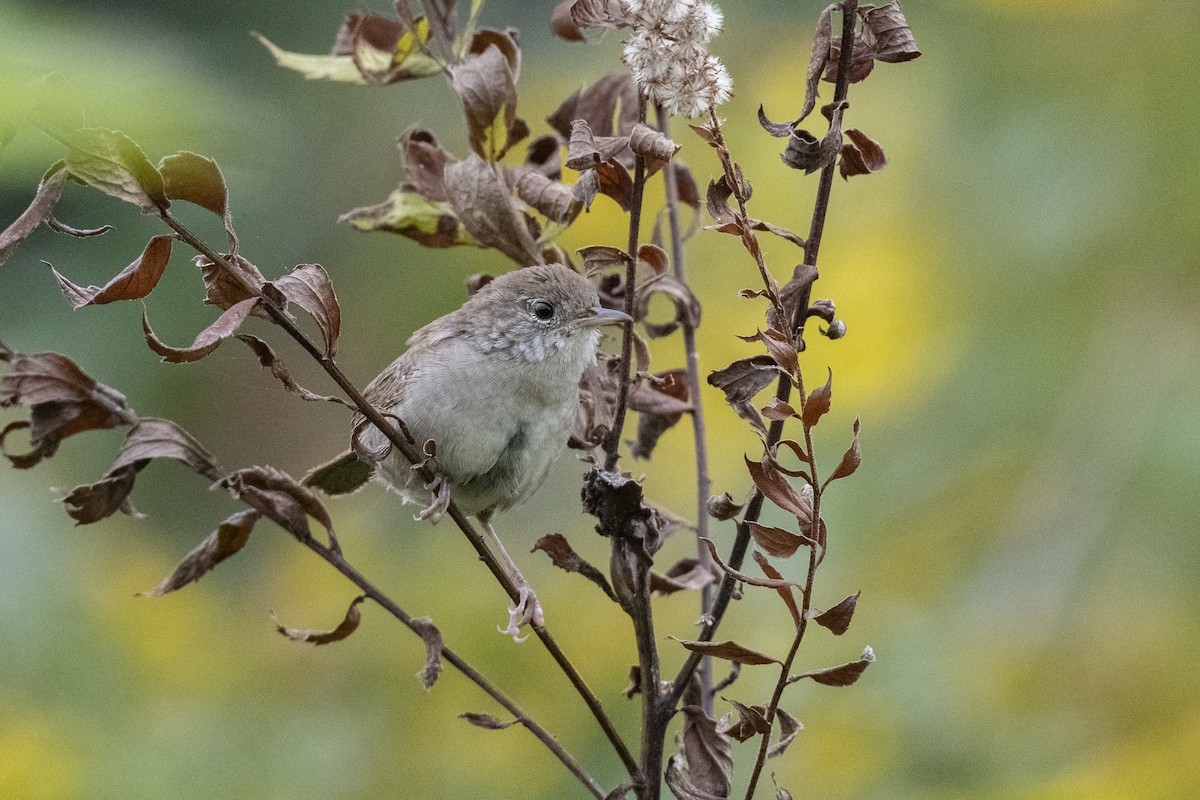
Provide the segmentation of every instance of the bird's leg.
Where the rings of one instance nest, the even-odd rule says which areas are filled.
[[[489,519],[485,518],[480,521],[506,564],[510,577],[519,589],[518,601],[509,608],[509,622],[506,628],[498,628],[500,632],[510,636],[518,643],[529,637],[519,637],[520,629],[529,622],[538,627],[544,626],[544,613],[534,591],[506,550],[491,524]]]
[[[432,524],[436,525],[447,511],[451,499],[449,481],[439,474],[435,474],[434,480],[424,487],[433,491],[432,502],[413,517],[418,521],[428,521]]]

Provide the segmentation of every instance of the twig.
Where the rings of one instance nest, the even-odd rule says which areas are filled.
[[[414,444],[409,441],[372,406],[342,372],[333,359],[329,357],[273,302],[267,298],[224,258],[179,222],[164,208],[158,214],[184,241],[226,272],[245,292],[261,298],[263,308],[299,345],[315,359],[367,419],[378,428],[410,463],[420,466],[417,471],[427,483],[435,477]],[[588,706],[631,776],[636,776],[639,767],[605,712],[601,703],[546,628],[534,625],[533,630]],[[447,512],[467,538],[514,603],[519,600],[519,592],[508,573],[489,550],[483,537],[451,499]]]
[[[629,259],[627,264],[624,290],[625,312],[632,318],[634,313],[637,262],[645,179],[645,158],[639,154],[635,160],[627,252]],[[617,405],[611,430],[604,446],[606,454],[604,469],[609,472],[615,469],[618,458],[621,433],[624,425],[632,368],[632,357],[633,323],[626,322],[623,329],[622,349],[618,369],[620,380]],[[638,122],[644,123],[647,116],[647,101],[639,92]]]
[[[808,238],[805,247],[805,263],[815,267],[831,193],[835,163],[830,163],[821,170]],[[842,11],[842,33],[839,66],[833,100],[835,104],[845,100],[848,92],[850,63],[853,46],[857,0],[844,0]],[[762,492],[755,488],[745,510],[727,563],[735,570],[740,568],[748,548],[750,535],[748,523],[759,520],[764,500]],[[710,642],[728,607],[736,581],[727,574],[722,579],[712,611],[712,621],[703,627],[698,639]],[[668,695],[673,703],[678,701],[700,660],[699,654],[692,651],[678,674]],[[718,138],[717,152],[722,159],[727,179],[732,179],[732,171],[716,115],[711,114],[713,129]],[[782,439],[783,421],[778,419],[769,425],[766,446],[769,451]],[[797,307],[792,328],[802,331],[810,293],[806,290]],[[781,376],[777,384],[775,396],[783,403],[790,398],[792,383],[790,376]],[[761,273],[765,270],[753,231],[747,237],[755,243],[752,250],[745,236],[743,241],[755,256]],[[744,199],[731,182],[741,215],[746,216]],[[817,492],[814,486],[814,526],[821,525],[816,500]],[[802,378],[798,375],[801,394],[803,398]],[[809,442],[807,452],[813,451]]]
[[[686,363],[686,387],[692,407],[693,448],[696,466],[696,522],[697,556],[700,568],[710,572],[713,566],[710,552],[702,541],[708,537],[709,517],[707,510],[707,499],[711,492],[711,482],[709,474],[706,429],[701,393],[700,369],[696,343],[696,330],[686,318],[681,321]],[[673,160],[664,167],[668,224],[671,242],[673,275],[681,283],[686,283],[686,276],[682,230],[679,215],[678,181]],[[706,713],[712,714],[712,661],[705,656],[700,663],[701,704]],[[701,615],[708,615],[712,608],[712,586],[707,583],[700,589]],[[659,131],[668,136],[669,117],[659,104],[656,108]]]
[[[597,798],[601,800],[606,796],[604,789],[580,767],[578,763],[553,736],[534,720],[510,697],[449,648],[443,645],[440,652],[443,659],[454,667],[491,697],[511,714],[555,755],[578,780]],[[343,556],[312,537],[299,540],[354,584],[368,597],[415,633],[420,633],[411,616],[346,561]]]

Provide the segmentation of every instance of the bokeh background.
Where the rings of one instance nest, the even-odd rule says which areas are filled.
[[[796,685],[784,704],[807,728],[770,771],[798,797],[908,799],[1183,798],[1200,796],[1200,686],[1190,665],[1200,658],[1200,416],[1197,125],[1200,121],[1200,10],[1189,0],[1137,4],[1112,0],[910,0],[904,7],[924,56],[911,64],[884,65],[853,91],[847,121],[882,142],[892,161],[881,174],[836,183],[816,294],[835,298],[850,335],[839,343],[815,338],[803,364],[813,379],[833,368],[834,409],[817,431],[820,459],[832,465],[861,416],[864,467],[827,496],[832,550],[818,577],[819,606],[863,590],[853,628],[839,640],[818,629],[800,655],[804,668],[850,661],[869,643],[879,659],[853,689]],[[504,712],[452,671],[428,694],[416,683],[422,644],[373,606],[351,639],[319,650],[275,634],[270,613],[297,627],[333,627],[354,589],[270,524],[261,523],[245,551],[187,590],[159,600],[140,598],[236,505],[178,465],[156,463],[142,474],[133,501],[147,516],[74,529],[56,499],[105,472],[121,440],[117,431],[69,439],[57,457],[30,471],[0,470],[0,798],[205,798],[582,797],[578,784],[520,728],[484,732],[454,717],[464,711]],[[0,95],[49,72],[60,72],[72,98],[63,114],[131,134],[154,159],[184,148],[214,157],[223,168],[245,254],[273,276],[300,262],[320,262],[331,272],[345,315],[339,362],[361,384],[399,352],[409,332],[460,303],[468,274],[508,268],[489,251],[427,251],[400,237],[358,233],[335,221],[341,211],[382,200],[401,177],[393,140],[413,123],[433,129],[454,153],[466,152],[459,105],[440,79],[371,90],[311,81],[276,67],[250,30],[296,52],[325,52],[347,6],[343,2],[0,2]],[[266,462],[297,475],[344,446],[346,413],[283,394],[236,342],[194,366],[161,365],[141,340],[138,302],[71,312],[43,260],[80,283],[104,283],[160,229],[118,202],[72,188],[60,216],[74,226],[116,225],[107,237],[76,242],[42,229],[0,271],[0,338],[19,351],[61,350],[144,413],[179,420],[232,468]],[[431,615],[452,645],[498,681],[610,787],[622,778],[618,763],[582,705],[536,643],[517,646],[495,632],[505,600],[451,526],[423,527],[392,497],[373,489],[331,504],[347,553],[414,615]],[[779,120],[799,107],[812,25],[824,2],[725,2],[726,31],[712,46],[734,74],[736,97],[725,107],[731,147],[754,184],[753,214],[805,231],[816,180],[785,169],[754,119],[760,101]],[[633,658],[629,625],[586,581],[551,569],[540,556],[524,556],[556,634],[634,743],[638,706],[620,696]],[[520,27],[525,50],[519,111],[535,127],[570,92],[618,68],[619,36],[573,45],[549,36],[550,4],[490,0],[483,22]],[[756,329],[762,307],[735,294],[757,278],[733,239],[704,232],[689,245],[689,268],[705,307],[700,356],[710,370],[753,351],[732,335]],[[526,506],[500,520],[517,553],[545,532],[563,531],[592,562],[605,564],[605,546],[578,512],[579,463],[565,455],[555,476]],[[146,308],[161,337],[183,343],[214,317],[182,247]],[[26,129],[0,153],[0,225],[19,215],[60,146]],[[690,431],[686,423],[667,434],[651,462],[636,463],[654,500],[692,517]],[[716,490],[747,491],[742,455],[757,444],[714,390],[706,390]],[[788,618],[771,592],[751,593],[729,615],[721,633],[771,653],[786,649]],[[566,236],[567,246],[624,243],[623,221],[604,197]],[[697,612],[694,596],[662,600],[657,632],[689,638]],[[252,322],[312,389],[331,389],[277,330]],[[683,157],[702,183],[718,170],[710,151],[677,122]],[[725,697],[763,703],[774,671],[747,669]],[[798,252],[781,240],[765,241],[773,270],[788,276]],[[682,363],[678,338],[655,343],[656,367]],[[667,545],[664,564],[692,550],[685,534]],[[200,211],[186,218],[219,243],[218,231]],[[679,647],[662,640],[668,671],[682,660]],[[736,751],[740,782],[753,756],[749,744]]]

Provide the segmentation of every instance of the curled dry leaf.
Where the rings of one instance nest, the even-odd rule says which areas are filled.
[[[198,334],[191,346],[184,348],[177,348],[167,345],[160,340],[150,327],[145,310],[142,315],[142,326],[148,346],[168,363],[189,363],[202,359],[217,349],[221,342],[233,335],[253,310],[258,302],[258,298],[252,297],[234,304],[226,310],[208,327]]]
[[[445,201],[449,199],[445,185],[444,171],[446,165],[458,161],[450,153],[441,147],[432,133],[422,128],[412,128],[403,134],[398,144],[404,163],[404,180],[400,186],[403,191],[418,194],[430,201]]]
[[[806,175],[832,164],[841,150],[843,141],[841,126],[842,111],[846,107],[844,102],[839,104],[831,111],[829,128],[825,135],[819,140],[812,134],[805,130],[793,130],[781,159],[785,165],[794,169],[803,170]]]
[[[361,613],[358,607],[367,598],[363,595],[355,598],[351,603],[341,622],[334,629],[326,631],[312,630],[285,627],[276,621],[276,630],[282,635],[293,641],[322,645],[344,640],[358,628],[361,622]]]
[[[490,730],[502,730],[520,722],[515,719],[506,721],[502,721],[486,713],[472,712],[466,712],[458,715],[458,717],[467,721],[474,726]]]
[[[754,541],[769,555],[781,558],[789,558],[802,546],[806,546],[814,544],[811,539],[776,527],[762,525],[756,522],[746,522]]]
[[[99,128],[84,128],[75,131],[67,138],[68,149],[64,162],[71,175],[109,195],[138,206],[145,213],[169,207],[170,203],[166,193],[163,177],[137,144],[123,133]]]
[[[291,376],[285,365],[276,355],[271,347],[264,341],[252,335],[246,334],[238,334],[237,338],[247,344],[254,352],[258,358],[262,367],[270,369],[273,376],[282,383],[286,390],[299,396],[306,401],[320,401],[336,403],[355,410],[354,406],[341,398],[333,396],[319,395],[299,385]]]
[[[818,624],[826,628],[836,635],[842,635],[847,631],[853,616],[861,592],[857,592],[853,595],[849,596],[831,608],[814,616],[813,620]]]
[[[0,433],[0,450],[16,468],[28,468],[53,455],[63,439],[81,432],[133,424],[137,418],[121,393],[94,380],[69,359],[57,353],[41,353],[28,356],[3,348],[0,352],[0,359],[10,362],[8,372],[0,380],[0,407],[23,405],[30,409],[30,420],[10,423]],[[14,455],[3,449],[4,438],[14,430],[29,430],[31,450],[28,454]]]
[[[151,238],[140,256],[126,267],[103,287],[93,286],[81,287],[67,279],[56,270],[52,270],[63,292],[75,310],[88,305],[101,305],[121,300],[141,299],[149,295],[160,279],[168,262],[172,248],[173,236],[163,235]]]
[[[602,270],[616,267],[623,268],[630,262],[630,256],[623,250],[616,247],[600,245],[583,247],[576,251],[582,258],[585,272],[590,276]]]
[[[757,578],[736,570],[724,563],[718,555],[715,545],[708,538],[700,538],[705,544],[716,566],[730,576],[743,583],[765,588],[778,589],[789,587],[794,585],[790,582],[782,579],[767,579]]]
[[[699,800],[703,798],[728,798],[731,791],[732,761],[732,743],[729,736],[721,730],[716,720],[708,716],[698,702],[697,692],[691,691],[684,694],[682,710],[684,718],[679,754],[672,756],[672,763],[679,759],[686,770],[686,779],[682,774],[678,775],[678,785],[672,785],[672,779],[668,776],[667,781],[673,792],[686,800]],[[669,764],[668,773],[672,770]]]
[[[718,723],[718,731],[724,733],[739,742],[744,742],[755,736],[770,732],[772,726],[766,722],[766,708],[762,706],[748,707],[738,701],[730,699],[728,701],[737,713],[737,721],[733,722],[733,712],[726,713]]]
[[[769,454],[764,454],[762,461],[752,461],[747,456],[745,460],[754,484],[763,495],[774,504],[796,516],[801,525],[801,530],[811,536],[812,520],[812,507],[811,490],[801,493],[793,489],[777,462]],[[821,534],[816,538],[819,545],[824,546],[824,527],[822,523]]]
[[[582,173],[572,188],[573,197],[580,202],[585,210],[589,211],[596,195],[600,192],[600,179],[598,171],[594,169],[590,169]]]
[[[635,294],[635,307],[634,318],[643,323],[647,335],[651,338],[661,338],[673,332],[682,324],[694,329],[700,325],[700,304],[688,285],[666,273],[657,273],[656,275],[638,285]],[[665,295],[675,307],[675,317],[666,323],[654,323],[647,320],[651,298],[657,294]]]
[[[738,337],[747,342],[762,342],[768,351],[769,356],[784,370],[790,373],[798,370],[798,357],[797,348],[786,334],[774,328],[769,328],[766,332],[759,330],[754,335]]]
[[[839,687],[852,685],[858,680],[869,665],[874,662],[875,656],[872,648],[867,646],[858,660],[827,669],[795,675],[788,679],[788,684],[807,678],[823,685]]]
[[[739,504],[734,501],[731,495],[726,492],[719,495],[713,495],[708,498],[706,502],[706,509],[708,514],[714,518],[721,521],[726,521],[735,517],[739,514],[744,504]]]
[[[521,200],[541,213],[554,223],[568,224],[576,218],[583,207],[583,199],[577,198],[573,187],[547,177],[534,168],[524,168],[514,182],[514,189]]]
[[[669,162],[679,150],[681,146],[671,140],[663,133],[642,123],[638,123],[631,131],[629,139],[629,147],[635,156],[643,156],[646,160],[647,175],[652,175]]]
[[[476,154],[472,154],[468,159],[447,165],[445,169],[445,181],[451,205],[465,229],[482,245],[495,248],[521,266],[543,262],[541,253],[528,229],[518,217],[507,189],[502,183],[493,168]]]
[[[572,10],[575,0],[562,0],[553,9],[551,21],[551,28],[554,34],[565,41],[586,41],[578,24],[573,19]]]
[[[600,29],[625,27],[626,23],[622,16],[613,13],[609,0],[574,0],[568,4],[570,15],[574,24],[580,28]]]
[[[332,550],[340,552],[328,511],[312,491],[298,483],[287,474],[268,466],[255,466],[241,469],[223,478],[218,484],[229,491],[233,496],[260,512],[299,539],[304,540],[311,538],[311,532],[307,518],[312,515],[326,530]]]
[[[777,397],[773,397],[766,407],[761,408],[761,413],[767,418],[773,421],[784,420],[797,416],[795,411],[791,405],[781,400]]]
[[[792,585],[778,587],[776,590],[788,609],[796,626],[799,626],[802,618],[801,613],[796,601]],[[777,581],[784,581],[783,576],[760,551],[754,550],[753,557],[768,578]]]
[[[784,709],[776,708],[776,716],[780,730],[779,740],[767,749],[767,759],[782,755],[790,745],[799,731],[803,729],[803,724]]]
[[[861,463],[861,455],[859,447],[859,441],[860,423],[857,417],[853,423],[854,437],[850,446],[845,452],[838,466],[825,481],[826,485],[834,480],[847,477],[855,472]]]
[[[627,152],[630,144],[630,136],[595,136],[585,119],[576,119],[572,121],[565,167],[581,172],[592,169],[605,162],[618,162],[619,157]]]
[[[142,516],[133,508],[128,498],[134,487],[137,474],[147,462],[112,469],[100,480],[92,484],[77,486],[62,499],[66,512],[79,525],[90,524],[106,518],[119,511],[135,518]]]
[[[778,378],[782,371],[769,355],[760,355],[734,362],[724,369],[709,374],[707,382],[723,391],[729,404],[737,414],[765,435],[766,427],[752,401],[755,395]]]
[[[491,164],[498,161],[519,138],[516,113],[517,95],[513,70],[499,46],[488,46],[479,53],[467,58],[463,63],[451,68],[453,88],[462,101],[467,121],[470,146],[475,153]]]
[[[882,6],[863,4],[858,9],[861,25],[855,37],[848,76],[850,84],[863,80],[872,72],[874,62],[899,63],[915,59],[921,55],[899,4],[894,1]],[[840,62],[841,40],[835,40],[830,43],[828,61],[824,69],[823,79],[829,82],[836,82]]]
[[[875,141],[857,129],[846,129],[845,134],[851,141],[843,141],[839,166],[839,173],[845,179],[851,176],[878,172],[886,166],[887,158],[881,146]]]
[[[553,533],[542,537],[536,542],[531,552],[541,550],[548,555],[555,566],[567,572],[580,574],[601,588],[610,599],[617,600],[613,590],[603,573],[585,560],[574,551],[565,537],[558,533]]]
[[[805,428],[815,427],[822,416],[830,410],[831,404],[831,393],[832,373],[830,368],[826,383],[812,391],[804,401],[801,416]]]
[[[3,265],[19,245],[40,225],[52,219],[52,211],[60,198],[69,174],[60,164],[57,169],[53,168],[42,180],[34,197],[28,208],[0,234],[0,265]]]
[[[238,303],[257,296],[246,291],[241,282],[236,279],[225,266],[215,263],[203,255],[197,255],[194,260],[201,273],[206,289],[205,303],[227,310]],[[265,278],[255,265],[243,257],[232,254],[222,254],[225,263],[257,291],[261,291],[266,282]],[[257,308],[252,313],[261,316],[266,314]]]
[[[295,267],[292,272],[273,281],[272,285],[290,302],[294,302],[308,313],[316,323],[322,335],[325,355],[332,358],[335,354],[341,319],[340,307],[330,279],[324,268],[316,264],[303,264]]]
[[[425,690],[431,689],[443,669],[442,658],[443,640],[440,632],[429,617],[412,619],[410,627],[423,639],[426,650],[426,659],[422,668],[417,672],[417,676]]]
[[[585,90],[576,92],[548,117],[547,121],[565,142],[570,140],[574,120],[581,119],[586,122],[593,135],[598,137],[627,136],[638,122],[638,94],[629,72],[625,71],[605,76]],[[607,0],[597,0],[602,3]]]
[[[688,557],[679,560],[674,564],[663,574],[651,572],[650,588],[652,592],[661,595],[667,595],[684,590],[700,589],[715,582],[716,576],[711,569],[700,564],[699,560],[693,557]]]
[[[832,27],[831,12],[840,5],[835,3],[825,7],[820,14],[814,34],[809,64],[807,69],[805,101],[796,123],[807,117],[814,108],[818,94],[818,83],[830,57],[832,40]]]
[[[254,526],[260,515],[257,511],[246,509],[232,515],[225,520],[182,560],[173,572],[154,589],[141,594],[154,597],[165,595],[196,581],[222,561],[239,552],[246,544]]]

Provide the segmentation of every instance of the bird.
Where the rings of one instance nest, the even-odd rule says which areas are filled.
[[[492,516],[528,499],[544,481],[572,433],[579,403],[579,383],[586,368],[596,360],[601,326],[633,323],[629,314],[602,306],[595,286],[582,275],[559,263],[519,268],[492,279],[455,310],[421,327],[407,340],[407,349],[366,386],[362,396],[385,416],[401,420],[417,444],[434,454],[431,465],[439,477],[428,487],[404,457],[395,451],[387,437],[359,412],[353,417],[352,450],[361,461],[374,466],[374,476],[408,501],[418,501],[434,488],[435,500],[418,518],[436,520],[446,505],[446,493],[463,513],[476,517],[496,545],[520,594],[509,610],[508,626],[499,630],[515,638],[525,624],[545,625],[541,603],[492,528]]]

